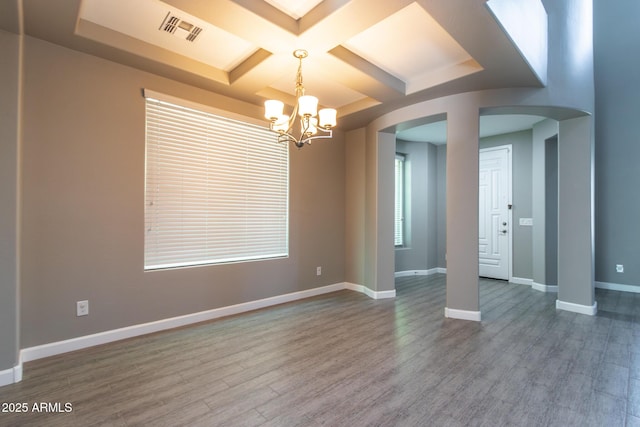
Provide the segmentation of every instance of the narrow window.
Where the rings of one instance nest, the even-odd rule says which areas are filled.
[[[395,161],[395,198],[394,221],[394,242],[396,247],[402,247],[405,243],[405,225],[404,225],[405,209],[405,156],[401,154],[396,154]]]
[[[288,256],[288,176],[289,167],[288,146],[277,142],[272,133],[265,127],[214,114],[208,108],[186,102],[181,106],[172,99],[146,90],[146,159],[144,270],[246,261]]]

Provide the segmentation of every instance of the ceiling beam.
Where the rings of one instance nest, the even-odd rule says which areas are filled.
[[[324,53],[336,47],[375,24],[414,2],[413,0],[376,1],[366,0],[350,0],[330,3],[335,7],[330,9],[331,13],[320,14],[321,9],[318,13],[318,17],[312,14],[307,21],[303,18],[299,40],[303,46],[308,46],[309,51],[316,50]]]
[[[327,52],[330,54],[370,77],[377,83],[378,88],[375,90],[367,90],[369,96],[379,99],[383,99],[390,95],[394,97],[399,94],[404,95],[406,92],[406,85],[404,81],[383,70],[356,54],[342,46],[338,46]],[[348,82],[350,86],[355,82]],[[336,76],[338,80],[340,76]]]

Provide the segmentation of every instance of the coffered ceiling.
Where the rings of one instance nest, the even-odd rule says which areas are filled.
[[[23,31],[28,35],[256,104],[273,97],[293,102],[297,61],[291,53],[299,47],[310,51],[303,63],[304,83],[308,94],[316,95],[323,106],[337,108],[340,128],[347,129],[361,126],[384,112],[422,100],[460,92],[491,88],[542,85],[525,59],[482,0],[118,0],[22,0]],[[21,27],[0,21],[6,31]]]

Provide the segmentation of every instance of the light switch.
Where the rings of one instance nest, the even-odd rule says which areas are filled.
[[[519,221],[519,225],[524,226],[532,226],[533,224],[533,219],[531,218],[520,218]]]

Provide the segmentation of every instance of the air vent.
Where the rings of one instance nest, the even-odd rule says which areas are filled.
[[[166,32],[174,34],[180,20],[180,19],[174,16],[173,16],[169,13],[160,28]]]
[[[194,26],[192,30],[189,33],[186,38],[189,41],[193,42],[200,33],[201,33],[202,29],[202,28],[195,26]]]
[[[159,29],[160,30],[168,33],[185,37],[187,41],[191,42],[195,41],[198,36],[202,31],[202,28],[182,20],[169,12],[166,16],[164,20]]]

